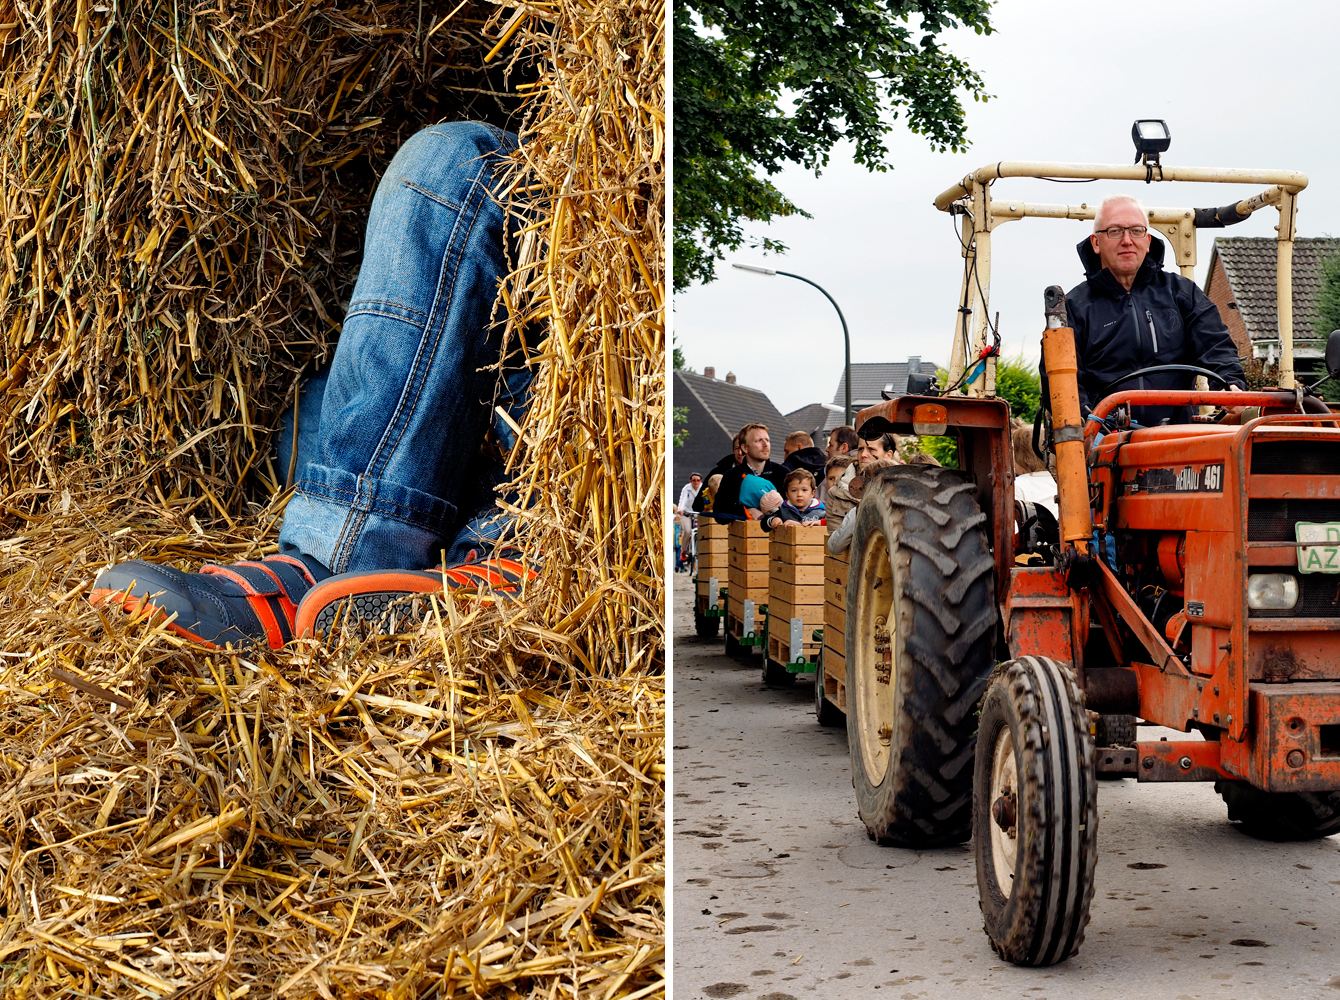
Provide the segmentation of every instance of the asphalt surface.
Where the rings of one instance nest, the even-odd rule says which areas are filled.
[[[1228,824],[1224,805],[1209,784],[1139,784],[1132,779],[1102,782],[1096,887],[1086,939],[1077,957],[1047,969],[1020,969],[1000,962],[982,930],[971,846],[916,852],[872,844],[854,810],[845,729],[822,729],[814,719],[809,680],[782,691],[763,688],[759,670],[726,658],[721,641],[699,641],[693,631],[690,578],[674,577],[672,780],[673,1000],[805,1000],[816,997],[976,998],[986,996],[1065,1000],[1104,998],[1247,1000],[1262,997],[1340,998],[1340,836],[1307,843],[1275,844],[1251,840]]]

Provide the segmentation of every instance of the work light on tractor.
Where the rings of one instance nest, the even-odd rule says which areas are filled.
[[[934,200],[960,227],[965,272],[952,315],[952,353],[943,389],[920,381],[914,391],[863,409],[855,421],[862,435],[939,431],[956,439],[959,469],[907,464],[877,473],[856,510],[846,600],[846,718],[858,811],[873,839],[920,849],[974,840],[980,904],[989,941],[1002,958],[1023,965],[1052,965],[1078,952],[1088,922],[1098,848],[1097,779],[1108,775],[1151,781],[1213,781],[1231,820],[1249,835],[1273,840],[1317,838],[1340,831],[1340,435],[1340,413],[1296,379],[1293,350],[1292,257],[1297,199],[1308,178],[1288,170],[1155,166],[1170,141],[1165,122],[1139,121],[1132,131],[1139,155],[1134,166],[999,161],[969,174]],[[992,235],[999,226],[1028,218],[1094,220],[1096,204],[1036,204],[996,195],[995,182],[1015,178],[1252,185],[1247,195],[1217,208],[1149,208],[1149,224],[1184,277],[1194,276],[1197,230],[1231,225],[1267,208],[1277,214],[1278,387],[1233,393],[1231,410],[1222,406],[1223,378],[1193,366],[1156,366],[1118,380],[1081,412],[1075,342],[1062,290],[1054,285],[1044,296],[1043,360],[1050,394],[1034,438],[1057,478],[1058,518],[1015,497],[1009,406],[995,391],[999,339],[989,309]],[[1188,424],[1142,427],[1132,414],[1149,405],[1195,413]],[[1179,371],[1187,389],[1143,389],[1142,376]],[[1187,733],[1184,739],[1141,741],[1137,721]],[[1326,370],[1340,374],[1339,331],[1326,345]]]

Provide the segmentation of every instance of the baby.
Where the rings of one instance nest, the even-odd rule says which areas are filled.
[[[821,523],[825,516],[824,505],[816,498],[816,482],[813,473],[805,469],[796,469],[785,477],[786,502],[777,503],[781,499],[776,493],[762,498],[764,505],[761,519],[763,530],[770,531],[784,523]]]

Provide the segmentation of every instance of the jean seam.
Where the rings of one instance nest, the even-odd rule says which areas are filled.
[[[407,178],[402,178],[402,184],[406,187],[417,192],[433,201],[450,209],[458,212],[463,211],[461,207],[437,195],[433,192],[421,186],[416,184]]]
[[[457,260],[450,278],[450,288],[439,288],[412,371],[408,389],[412,388],[410,397],[402,396],[387,428],[388,435],[399,426],[393,441],[384,436],[367,465],[367,473],[376,477],[395,452],[408,428],[408,420],[402,420],[402,416],[416,408],[424,388],[423,372],[430,368],[441,343],[460,271],[461,260]],[[448,279],[445,272],[453,257],[463,257],[484,202],[476,189],[460,212],[457,225],[453,230],[443,257],[439,277],[440,284]],[[470,182],[487,192],[486,185],[479,184],[479,174]],[[481,163],[480,175],[487,167],[487,160]],[[432,342],[425,358],[424,351],[428,342]],[[460,228],[464,223],[464,233]]]
[[[364,299],[352,302],[346,314],[348,316],[365,313],[382,316],[389,318],[404,319],[405,317],[381,311],[377,309],[365,308],[365,306],[387,306],[403,310],[416,316],[422,317],[425,322],[429,319],[428,315],[402,303],[385,300]]]
[[[425,525],[430,522],[431,512],[411,504],[378,495],[372,491],[355,493],[335,487],[328,487],[324,484],[310,483],[304,492],[308,497],[342,505],[352,502],[344,498],[352,497],[355,501],[360,497],[367,498],[363,505],[370,511],[410,523],[419,523],[417,519],[422,518]],[[436,503],[448,508],[455,508],[449,501],[426,494],[431,497]]]

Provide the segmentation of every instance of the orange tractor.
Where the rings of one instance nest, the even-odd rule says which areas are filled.
[[[1165,167],[1148,161],[1136,167],[1002,162],[974,172],[936,201],[962,218],[965,273],[947,392],[924,385],[859,413],[862,430],[954,436],[958,443],[958,470],[911,465],[880,472],[856,510],[847,593],[846,674],[848,736],[859,812],[873,839],[916,849],[974,840],[981,907],[991,945],[1005,960],[1024,965],[1052,965],[1076,953],[1082,941],[1093,891],[1097,829],[1096,780],[1105,773],[1152,781],[1214,781],[1232,821],[1259,838],[1303,839],[1340,832],[1340,570],[1340,415],[1294,381],[1290,282],[1295,200],[1307,179],[1296,172]],[[1060,288],[1046,290],[1043,362],[1050,381],[1050,423],[1039,450],[1054,455],[1060,516],[1043,530],[1015,530],[1028,519],[1015,500],[1008,404],[996,396],[987,303],[991,230],[1005,221],[1030,217],[1093,219],[1094,206],[1033,205],[991,198],[992,181],[1010,177],[1266,183],[1266,191],[1220,209],[1150,209],[1151,227],[1168,237],[1185,275],[1195,266],[1195,230],[1236,221],[1267,206],[1278,208],[1280,388],[1233,394],[1239,417],[1215,409],[1226,397],[1203,388],[1152,392],[1115,384],[1082,420],[1074,342]],[[1149,404],[1200,407],[1191,424],[1139,428],[1130,408]],[[1185,741],[1134,740],[1134,718],[1189,734]],[[1339,331],[1326,346],[1326,370],[1340,373]]]

